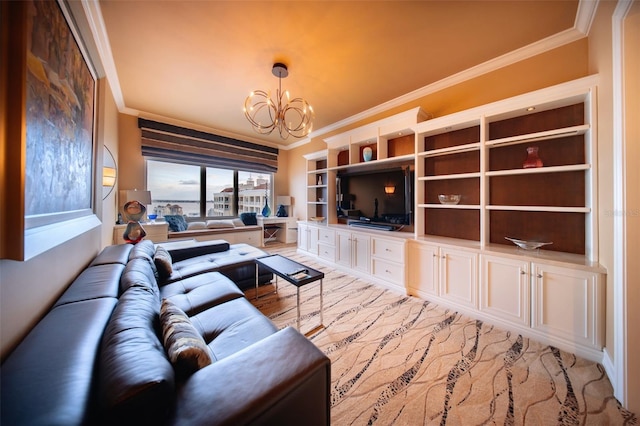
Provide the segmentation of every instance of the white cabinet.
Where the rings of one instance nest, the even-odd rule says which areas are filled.
[[[436,296],[448,303],[467,308],[477,309],[477,252],[445,247],[434,244],[411,242],[409,256],[409,276],[408,289],[410,294],[416,294],[425,298],[434,299],[430,296]]]
[[[365,273],[369,273],[371,260],[370,253],[370,237],[365,234],[346,232],[348,231],[336,231],[336,263],[350,268],[357,271]]]
[[[383,280],[395,286],[404,288],[405,284],[405,241],[394,240],[373,236],[372,235],[371,240],[372,259],[371,260],[371,273],[373,277]]]
[[[481,255],[480,304],[480,311],[487,315],[526,326],[530,326],[530,262],[520,259],[513,259],[490,255]]]
[[[546,335],[553,335],[589,347],[600,349],[603,344],[603,319],[604,279],[601,274],[539,263],[532,263],[532,280],[533,290],[532,325],[533,329]]]
[[[301,222],[298,225],[298,248],[307,252],[311,254],[318,255],[318,227],[310,226]]]

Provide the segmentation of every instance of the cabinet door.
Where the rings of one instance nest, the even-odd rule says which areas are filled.
[[[370,253],[371,249],[370,236],[359,234],[351,234],[351,240],[352,250],[351,267],[355,270],[362,272],[369,273],[371,268],[371,258]]]
[[[351,233],[347,232],[342,232],[338,231],[336,234],[336,263],[349,267],[351,267],[351,252],[352,238]]]
[[[439,250],[437,246],[422,244],[412,244],[409,245],[409,257],[408,274],[409,278],[408,287],[431,295],[438,295],[439,269]]]
[[[487,255],[481,255],[480,310],[485,313],[498,318],[528,326],[530,322],[530,293],[529,262],[514,259],[504,258]]]
[[[307,225],[303,224],[299,224],[298,229],[298,248],[302,250],[308,251],[309,249],[309,228]]]
[[[602,284],[597,273],[537,263],[533,263],[532,267],[533,273],[532,279],[533,287],[532,328],[539,331],[598,349],[602,349],[603,324],[602,301],[603,297]]]
[[[477,291],[477,253],[455,250],[447,248],[440,248],[440,291],[441,297],[451,300],[452,302],[476,309],[477,303],[476,297]]]

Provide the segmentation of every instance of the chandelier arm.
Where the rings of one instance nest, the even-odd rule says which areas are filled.
[[[246,98],[243,110],[246,117],[257,133],[265,135],[271,134],[276,128],[282,139],[287,139],[289,135],[299,138],[307,136],[311,131],[314,112],[310,104],[302,98],[289,99],[288,91],[282,91],[282,78],[288,75],[285,64],[275,64],[273,74],[279,79],[274,103],[268,92],[261,90],[254,91]],[[260,118],[268,120],[268,124],[264,125]],[[282,99],[286,94],[287,100]]]

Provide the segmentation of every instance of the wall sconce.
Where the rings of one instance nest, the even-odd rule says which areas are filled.
[[[385,194],[390,195],[394,194],[395,192],[395,185],[390,184],[386,184],[388,185],[385,185],[384,190]]]
[[[103,166],[102,181],[103,190],[102,191],[102,199],[104,200],[108,197],[115,187],[117,175],[117,167],[114,158],[112,154],[106,146],[104,146]]]
[[[107,187],[111,187],[115,185],[116,175],[116,169],[112,167],[103,167],[102,186]]]

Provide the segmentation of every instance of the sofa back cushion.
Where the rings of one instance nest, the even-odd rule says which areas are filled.
[[[107,297],[64,304],[54,308],[46,314],[2,364],[0,394],[0,425],[70,425],[91,424],[91,399],[97,362],[99,357],[101,336],[117,303],[117,299]]]
[[[159,424],[165,418],[173,400],[174,390],[174,370],[165,353],[163,345],[159,338],[159,320],[160,302],[158,294],[149,287],[133,285],[127,288],[121,296],[103,336],[99,367],[99,382],[98,393],[104,416],[109,424]]]
[[[158,295],[159,293],[156,277],[156,270],[153,258],[149,259],[143,258],[137,258],[131,260],[128,262],[120,279],[120,288],[121,294],[131,287],[143,287],[147,288]]]

